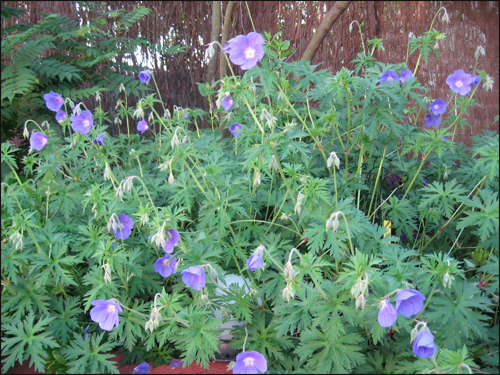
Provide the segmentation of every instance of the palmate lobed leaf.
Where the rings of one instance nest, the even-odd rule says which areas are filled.
[[[89,339],[84,340],[82,334],[74,333],[74,338],[69,345],[62,349],[61,354],[69,361],[66,366],[71,366],[67,373],[75,374],[96,373],[104,373],[107,371],[113,374],[120,374],[115,362],[108,361],[115,356],[112,354],[104,354],[111,352],[118,344],[114,342],[102,342],[106,332],[101,332],[103,333],[91,335]]]
[[[31,311],[23,322],[18,318],[11,323],[3,324],[1,329],[6,332],[2,337],[2,354],[8,356],[4,361],[5,365],[1,368],[4,373],[13,366],[16,360],[21,363],[30,357],[30,366],[35,365],[35,370],[45,372],[45,347],[58,348],[59,345],[45,329],[56,317],[43,317],[38,319],[34,325],[35,314]],[[5,337],[10,335],[14,337]]]

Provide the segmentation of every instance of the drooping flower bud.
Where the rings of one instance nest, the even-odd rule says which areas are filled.
[[[176,133],[175,132],[172,138],[171,143],[172,149],[174,149],[180,145],[180,142],[178,138]]]
[[[287,262],[284,268],[284,272],[285,280],[288,282],[292,281],[295,279],[296,275],[296,273],[290,261],[288,262]]]
[[[260,173],[257,168],[254,168],[254,174],[253,185],[255,188],[259,186],[261,182],[260,175]]]
[[[450,272],[446,272],[446,273],[443,277],[442,283],[443,281],[443,286],[446,288],[450,288],[450,290],[454,280],[454,278],[453,276],[448,273]]]
[[[366,300],[364,294],[360,294],[356,299],[355,302],[355,306],[356,310],[359,309],[364,310],[364,309],[366,306]]]
[[[174,181],[175,181],[174,177],[172,173],[171,172],[168,178],[168,182],[170,186],[173,186],[174,185]]]

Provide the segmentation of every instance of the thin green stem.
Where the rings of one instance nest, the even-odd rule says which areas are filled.
[[[368,211],[368,216],[370,216],[371,209],[378,185],[379,179],[380,179],[380,175],[384,161],[388,145],[384,149],[383,153],[379,167],[375,183],[372,194]]]

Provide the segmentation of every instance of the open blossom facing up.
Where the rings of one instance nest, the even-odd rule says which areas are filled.
[[[134,226],[133,219],[128,216],[129,215],[123,214],[117,214],[119,221],[117,230],[114,233],[115,237],[119,239],[125,239],[129,237]],[[108,231],[112,231],[109,225],[108,226]]]
[[[151,76],[150,72],[149,70],[139,71],[138,77],[141,82],[146,83],[150,80]]]
[[[145,132],[149,128],[147,122],[143,119],[139,121],[137,125],[137,130],[141,132],[141,134]]]
[[[91,111],[87,110],[83,110],[85,111],[81,111],[80,115],[73,115],[71,119],[72,119],[72,121],[71,125],[73,130],[82,134],[86,134],[89,132],[93,125],[93,117]]]
[[[451,90],[456,93],[463,96],[468,94],[471,89],[471,84],[473,80],[472,76],[466,73],[462,69],[457,70],[451,75],[447,77],[446,82],[450,87]]]
[[[67,116],[66,112],[62,110],[58,110],[55,116],[56,121],[59,123],[60,123],[67,118]]]
[[[177,260],[178,259],[174,257],[172,260],[172,255],[166,253],[165,257],[160,258],[156,261],[154,266],[155,272],[159,273],[162,277],[167,277],[174,273],[176,269]]]
[[[104,300],[101,299],[90,302],[95,307],[90,310],[90,316],[93,321],[99,324],[100,328],[109,332],[114,326],[118,327],[119,323],[119,318],[118,313],[123,311],[120,305],[113,300]]]
[[[235,123],[231,125],[229,130],[230,130],[234,137],[242,134],[236,131],[238,129],[243,129],[241,125],[237,123]]]
[[[386,297],[379,305],[378,321],[381,326],[386,328],[391,326],[396,322],[397,318],[397,311],[396,309],[390,302]]]
[[[191,287],[196,290],[201,290],[206,284],[206,275],[204,270],[202,266],[192,266],[182,271],[181,272],[182,276],[182,280],[186,285]]]
[[[48,136],[38,132],[33,132],[30,138],[30,147],[38,151],[41,151],[48,142]]]
[[[64,103],[64,100],[60,94],[51,91],[51,92],[47,94],[44,94],[44,100],[46,101],[46,105],[48,109],[52,111],[57,112],[60,110]]]
[[[426,358],[432,356],[436,350],[436,346],[434,342],[434,337],[428,328],[425,327],[421,329],[413,343],[412,347],[413,351],[418,357],[422,358]]]
[[[396,300],[396,311],[406,317],[410,317],[419,313],[423,309],[424,303],[423,301],[427,299],[423,294],[416,290],[412,289],[405,289],[398,293]]]
[[[446,101],[443,100],[439,98],[437,98],[430,104],[428,108],[431,110],[434,115],[438,115],[442,114],[446,112],[447,105]]]
[[[265,357],[260,353],[256,351],[249,351],[247,352],[243,352],[237,355],[236,362],[233,367],[233,374],[252,374],[265,373],[267,370],[267,361]]]
[[[436,126],[438,129],[441,122],[441,118],[440,120],[439,116],[432,114],[427,114],[424,119],[424,122],[426,126]]]
[[[97,138],[93,140],[93,143],[97,145],[103,145],[104,143],[104,136],[106,135],[102,134],[100,134],[96,137]]]
[[[388,82],[392,85],[394,84],[392,83],[399,80],[399,76],[392,70],[389,70],[381,74],[380,78],[380,82],[382,83],[384,82]]]
[[[258,62],[262,60],[264,53],[263,44],[264,46],[264,39],[262,35],[256,32],[251,32],[246,35],[239,35],[233,38],[226,43],[223,48],[223,51],[229,54],[230,61],[235,65],[239,65],[242,70],[249,70],[256,66]]]
[[[407,79],[413,78],[413,74],[411,70],[403,68],[400,75],[399,79],[404,85]]]

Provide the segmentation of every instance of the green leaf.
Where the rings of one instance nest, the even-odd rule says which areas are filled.
[[[50,335],[45,326],[49,326],[51,322],[56,318],[52,317],[43,317],[38,319],[34,325],[35,319],[35,315],[31,311],[24,322],[18,319],[11,323],[2,324],[2,330],[6,333],[2,335],[2,354],[8,357],[2,361],[6,364],[1,368],[3,373],[12,368],[16,360],[21,363],[30,358],[30,366],[35,365],[35,370],[45,373],[45,347],[57,348],[59,345]]]

